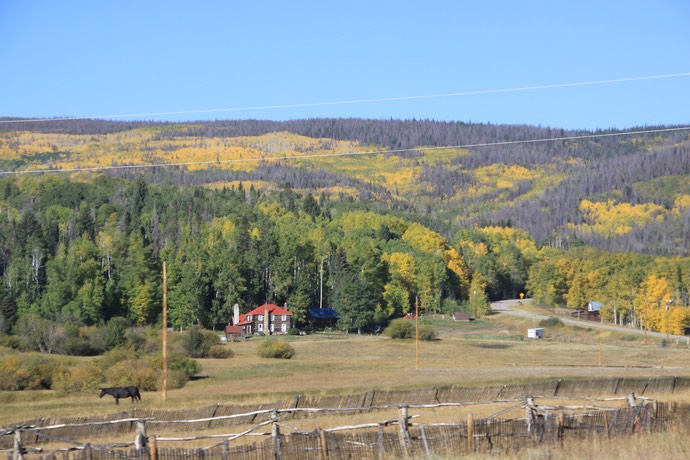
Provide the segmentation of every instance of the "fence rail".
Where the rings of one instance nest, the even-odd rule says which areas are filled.
[[[90,420],[84,417],[65,420],[43,419],[25,422],[0,430],[0,446],[10,458],[81,459],[140,458],[165,460],[178,458],[267,459],[317,458],[321,459],[360,458],[376,459],[407,456],[444,455],[517,449],[529,445],[559,442],[566,438],[594,436],[617,436],[642,431],[667,429],[671,421],[688,418],[690,406],[663,403],[631,392],[624,396],[590,398],[572,395],[573,384],[556,381],[534,386],[525,385],[475,389],[440,388],[408,392],[375,392],[332,399],[332,407],[306,407],[310,398],[300,398],[272,406],[218,406],[203,409],[211,416],[196,418],[173,418],[163,410],[165,417],[157,418],[153,411],[126,411],[130,416],[108,420]],[[411,410],[463,407],[498,403],[507,406],[489,417],[475,420],[469,414],[467,420],[444,423],[415,423],[416,415],[408,415]],[[301,418],[333,414],[374,414],[393,410],[398,411],[398,416],[387,420],[307,431],[292,426]],[[618,395],[622,389],[634,388],[650,393],[652,388],[671,392],[679,390],[678,379],[639,380],[613,379],[603,387]],[[166,448],[165,443],[205,440],[221,440],[202,448]],[[115,444],[94,444],[95,439],[129,436],[133,433],[134,441]],[[237,433],[208,433],[223,427],[250,426]],[[525,417],[501,419],[502,414],[524,409]],[[582,388],[598,387],[600,395],[603,381],[580,382]],[[469,400],[448,401],[449,395],[460,393],[474,397]],[[176,437],[161,433],[184,430],[188,435]],[[546,404],[555,399],[566,401],[568,405]],[[585,405],[569,404],[570,400],[588,401]],[[345,407],[344,403],[357,401],[364,404]],[[396,403],[377,405],[392,398],[397,399]],[[545,395],[529,396],[534,391],[544,391]],[[251,443],[249,436],[265,438]],[[400,404],[409,395],[412,403]],[[621,402],[628,407],[609,407]],[[479,401],[482,395],[491,397]]]

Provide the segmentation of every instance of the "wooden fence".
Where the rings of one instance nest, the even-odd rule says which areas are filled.
[[[49,419],[25,422],[0,430],[0,446],[10,458],[82,459],[139,458],[168,460],[180,458],[287,459],[393,458],[432,455],[440,456],[515,450],[525,446],[561,442],[569,437],[616,436],[642,431],[667,429],[671,422],[690,416],[690,406],[660,403],[641,395],[653,388],[672,392],[678,389],[678,379],[633,380],[614,379],[610,381],[569,382],[555,381],[534,386],[526,385],[468,389],[446,388],[421,390],[414,392],[371,392],[332,399],[330,407],[310,405],[311,398],[297,398],[271,407],[218,405],[204,410],[207,416],[190,419],[190,411],[156,411],[160,417],[153,416],[153,411],[131,410],[136,416],[99,420],[85,418],[56,421]],[[418,415],[409,412],[471,406],[480,404],[500,404],[506,407],[488,418],[475,420],[471,415],[446,423],[414,423]],[[307,430],[295,427],[300,419],[332,415],[364,414],[366,418],[393,411],[395,417],[356,425]],[[578,385],[582,389],[590,388],[600,394],[611,391],[615,394],[633,387],[642,393],[608,398],[575,397],[579,401],[588,400],[588,405],[570,406],[553,406],[535,401],[568,400],[567,394]],[[201,439],[216,443],[204,447],[184,448],[167,446],[193,441],[198,445]],[[119,437],[130,440],[116,444],[95,444],[96,439],[111,439]],[[504,419],[500,416],[522,410],[525,417]],[[239,433],[221,432],[224,427],[245,426]],[[184,431],[185,437],[173,437],[168,433]],[[461,393],[465,396],[452,402],[448,398]],[[379,402],[396,398],[396,404],[388,405]],[[406,396],[410,397],[409,403],[400,404]],[[348,402],[360,403],[347,406]]]

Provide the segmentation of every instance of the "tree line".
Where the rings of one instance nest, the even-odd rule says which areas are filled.
[[[167,293],[170,325],[181,330],[195,325],[215,329],[229,322],[235,302],[246,312],[266,302],[285,304],[293,312],[297,327],[306,327],[307,308],[334,308],[340,315],[339,328],[352,332],[373,330],[412,310],[417,302],[423,311],[452,312],[462,309],[478,316],[486,313],[489,301],[516,297],[527,291],[539,302],[576,308],[598,299],[606,304],[605,314],[617,322],[676,332],[687,324],[690,261],[686,258],[653,258],[642,254],[612,253],[578,246],[569,250],[538,246],[525,230],[492,226],[460,229],[450,238],[406,217],[376,212],[353,200],[299,193],[288,187],[274,193],[241,186],[216,190],[193,186],[175,187],[145,182],[143,175],[133,180],[101,178],[90,181],[73,181],[60,175],[39,175],[0,179],[0,330],[4,334],[34,334],[36,348],[62,324],[73,328],[107,324],[115,318],[125,318],[129,325],[160,324],[162,308],[162,264],[167,263]]]
[[[334,307],[341,314],[341,328],[348,330],[369,330],[409,311],[417,296],[425,308],[439,310],[444,303],[466,301],[469,273],[460,256],[445,238],[421,225],[401,218],[373,213],[349,200],[341,202],[294,193],[289,187],[273,195],[250,188],[211,190],[198,187],[173,187],[147,183],[142,177],[132,181],[102,178],[88,182],[72,181],[56,174],[39,177],[4,178],[1,182],[0,221],[0,323],[5,333],[36,319],[94,326],[116,317],[126,317],[134,326],[160,322],[162,293],[162,263],[166,262],[170,325],[180,329],[196,325],[211,328],[227,325],[235,302],[246,312],[265,302],[287,304],[299,327],[305,326],[307,307]]]

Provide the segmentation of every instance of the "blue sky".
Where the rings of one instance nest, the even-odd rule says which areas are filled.
[[[528,124],[570,129],[625,128],[663,124],[690,125],[690,3],[684,0],[630,1],[358,1],[93,1],[0,0],[0,117],[101,117],[133,114],[115,119],[197,120],[202,119],[294,119],[318,117],[344,117],[453,120],[467,122]]]

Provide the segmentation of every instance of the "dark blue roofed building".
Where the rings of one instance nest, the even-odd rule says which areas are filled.
[[[335,327],[337,322],[340,318],[339,314],[334,309],[328,308],[307,308],[307,320],[311,329],[323,329],[327,327]]]

